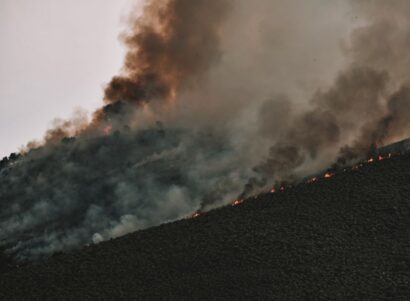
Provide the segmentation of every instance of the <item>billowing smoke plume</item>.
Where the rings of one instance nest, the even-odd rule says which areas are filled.
[[[30,143],[23,157],[14,155],[2,161],[0,177],[1,214],[0,223],[0,244],[5,246],[20,259],[33,258],[85,244],[123,235],[131,231],[190,215],[194,209],[199,207],[205,195],[219,185],[224,193],[219,196],[219,203],[234,197],[233,191],[239,191],[241,186],[238,156],[234,154],[233,145],[219,134],[207,130],[182,128],[176,125],[165,128],[152,111],[156,105],[167,109],[171,108],[178,93],[190,87],[194,87],[206,78],[206,73],[220,58],[220,29],[230,10],[230,0],[151,0],[146,2],[144,14],[133,21],[130,32],[125,33],[122,37],[128,49],[122,73],[112,79],[105,89],[105,106],[95,112],[90,124],[80,111],[72,120],[55,122],[53,127],[46,133],[43,144]]]
[[[367,155],[373,148],[410,135],[410,91],[409,72],[406,67],[410,57],[406,50],[410,40],[410,5],[404,0],[384,1],[373,0],[341,1],[261,0],[256,3],[248,0],[147,0],[143,16],[133,19],[130,30],[121,36],[128,50],[123,69],[105,87],[104,106],[95,112],[91,122],[80,112],[71,120],[58,122],[47,132],[43,144],[31,144],[21,155],[14,155],[0,162],[0,245],[21,259],[37,257],[122,235],[126,233],[183,217],[198,209],[205,210],[270,189],[272,185],[295,181],[336,164],[340,165]]]
[[[160,0],[149,2],[146,6],[144,16],[136,20],[130,34],[125,34],[124,38],[128,51],[125,59],[124,74],[113,78],[105,91],[105,100],[109,103],[114,103],[119,101],[136,102],[146,101],[155,98],[165,99],[174,97],[180,89],[190,84],[195,84],[221,55],[219,44],[219,29],[222,23],[226,19],[230,1],[202,0],[195,1],[183,0]]]
[[[261,187],[265,188],[272,178],[277,182],[286,181],[293,181],[302,175],[315,170],[329,166],[332,162],[342,165],[369,154],[376,147],[410,135],[410,115],[409,80],[410,72],[405,68],[410,56],[405,50],[409,45],[410,27],[410,6],[408,2],[399,0],[389,2],[383,1],[358,0],[351,3],[355,13],[363,17],[364,24],[353,30],[349,43],[343,47],[349,58],[348,65],[339,72],[334,83],[328,88],[318,90],[310,99],[308,109],[296,115],[271,148],[267,159],[255,167],[254,171],[258,174],[257,180],[251,178],[240,197],[245,197]]]

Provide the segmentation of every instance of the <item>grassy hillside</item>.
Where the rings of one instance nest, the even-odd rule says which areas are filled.
[[[359,169],[346,171],[328,179],[323,178],[312,184],[302,184],[282,192],[267,194],[234,207],[229,206],[213,211],[194,219],[183,220],[131,234],[124,237],[88,247],[72,253],[56,255],[44,262],[11,269],[5,269],[0,276],[0,300],[410,300],[410,156],[406,155],[386,160],[374,162]]]

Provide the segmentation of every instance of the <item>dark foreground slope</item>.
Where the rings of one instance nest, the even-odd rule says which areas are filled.
[[[0,277],[0,300],[410,300],[410,155],[373,163],[358,170],[341,173],[330,179],[321,179],[318,183],[301,185],[281,193],[269,194],[235,207],[230,206],[216,210],[195,219],[185,220],[142,231],[69,254],[55,256],[43,263],[13,269],[2,273]]]

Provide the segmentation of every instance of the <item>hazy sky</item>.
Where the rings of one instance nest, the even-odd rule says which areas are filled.
[[[138,0],[18,0],[0,0],[0,157],[7,155],[32,139],[40,139],[55,117],[68,118],[75,108],[81,107],[90,112],[101,104],[102,86],[121,68],[124,50],[117,37],[126,26],[126,19],[133,5],[142,1]]]

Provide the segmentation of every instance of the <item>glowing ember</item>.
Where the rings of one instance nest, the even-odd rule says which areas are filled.
[[[109,135],[112,131],[113,127],[112,129],[112,125],[107,125],[103,130],[103,132],[107,135]]]
[[[327,172],[324,176],[324,178],[328,178],[327,179],[332,177],[335,175],[333,173],[329,172]]]
[[[242,201],[244,200],[238,199],[236,200],[232,203],[232,206],[236,206],[244,202]]]
[[[371,163],[391,158],[393,154],[389,153],[387,156],[383,157],[383,155],[377,155],[379,156],[373,158],[369,158],[368,160],[358,164],[351,167],[351,170],[357,170],[362,167],[367,163]],[[271,188],[270,193],[275,193],[278,191],[283,192],[287,189],[286,188],[283,184],[278,190],[274,187]],[[334,172],[329,171],[325,173],[323,177],[326,179],[332,178],[335,174]],[[306,183],[309,184],[317,182],[320,180],[320,177],[314,177],[307,180]],[[236,206],[241,204],[246,200],[240,199],[236,199],[236,200],[232,202],[232,206]],[[193,213],[191,217],[192,218],[196,218],[205,213],[202,213],[198,211],[194,213]],[[112,131],[112,126],[108,125],[104,130],[105,133],[108,134]],[[253,196],[249,198],[256,199],[257,199],[257,196]],[[345,168],[342,172],[346,172],[349,169]],[[291,189],[291,186],[286,187]]]
[[[200,213],[198,212],[194,212],[196,213],[193,213],[191,217],[194,218],[196,218],[200,216]]]
[[[318,181],[318,178],[316,177],[314,177],[310,179],[306,182],[309,184],[313,183]]]

